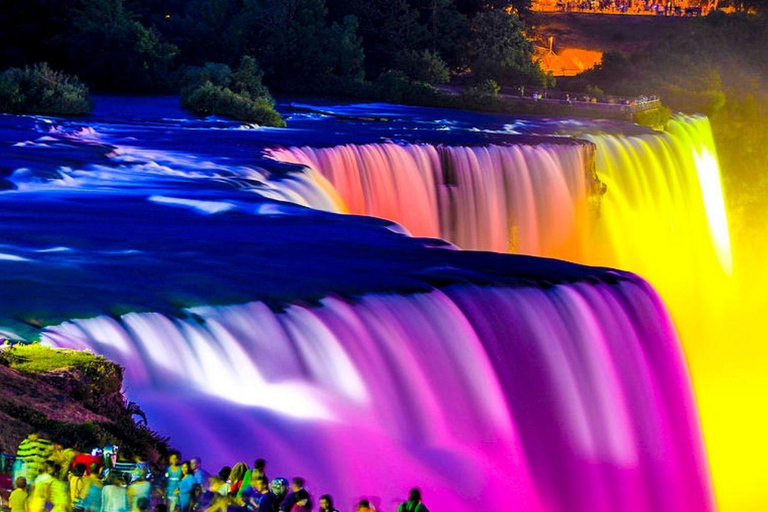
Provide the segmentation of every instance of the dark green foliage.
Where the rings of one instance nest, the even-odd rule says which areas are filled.
[[[470,18],[476,22],[489,12],[500,18],[510,18],[505,11],[528,0],[455,1],[449,0],[59,0],[16,0],[0,10],[0,67],[46,60],[56,68],[75,74],[96,90],[149,93],[178,91],[180,71],[189,65],[200,66],[207,62],[220,62],[234,68],[244,54],[258,58],[266,82],[275,90],[313,94],[336,94],[362,87],[366,76],[370,80],[389,70],[401,70],[417,82],[441,83],[446,80],[446,70],[464,72],[472,65],[480,71],[478,79],[512,80],[519,83],[540,82],[538,67],[530,63],[531,52],[519,45],[503,55],[506,60],[494,69],[497,54],[482,60],[483,45],[471,35]]]
[[[409,51],[404,53],[399,60],[397,68],[407,75],[411,80],[420,81],[432,84],[442,84],[450,82],[450,73],[446,63],[439,55],[428,50],[421,51]]]
[[[217,115],[268,126],[286,126],[284,121],[274,108],[274,101],[266,88],[262,83],[262,74],[253,58],[245,55],[234,74],[226,64],[207,63],[203,68],[189,68],[185,75],[181,96],[182,106],[199,115]]]
[[[322,0],[297,0],[293,2],[284,2],[280,0],[254,0],[249,2],[240,22],[245,38],[245,48],[257,56],[269,83],[280,90],[309,93],[327,92],[341,83],[354,83],[363,81],[363,52],[357,32],[357,18],[348,15],[338,22],[327,23],[325,5]]]
[[[76,78],[51,69],[46,62],[22,69],[12,68],[0,74],[0,111],[14,113],[36,113],[60,115],[83,115],[90,111],[88,89]]]
[[[440,105],[444,94],[425,82],[413,81],[408,78],[405,74],[399,71],[388,71],[380,76],[371,88],[371,95],[372,99],[394,103],[425,105],[431,105],[436,106]]]
[[[147,92],[171,91],[174,82],[173,78],[174,60],[178,50],[175,46],[163,42],[154,28],[149,28],[138,22],[130,11],[126,10],[122,0],[86,0],[76,12],[72,34],[66,34],[71,62],[70,67],[80,77],[97,88],[114,91]]]
[[[503,11],[494,10],[481,13],[474,20],[473,26],[474,34],[472,41],[472,73],[475,80],[480,81],[491,79],[501,84],[510,85],[525,85],[530,84],[543,85],[546,79],[538,64],[533,61],[534,45],[525,37],[523,24],[517,16]]]
[[[460,97],[463,108],[473,110],[484,110],[491,107],[500,105],[498,95],[500,91],[500,87],[494,80],[488,79],[474,86],[468,88],[463,91]]]

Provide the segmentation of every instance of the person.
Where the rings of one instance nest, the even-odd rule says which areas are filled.
[[[296,477],[291,480],[292,492],[288,493],[285,498],[280,508],[283,512],[291,512],[294,504],[296,503],[296,493],[304,488],[305,482],[302,477]],[[311,509],[311,502],[308,507]]]
[[[259,477],[264,477],[269,481],[265,471],[266,463],[264,459],[259,458],[254,461],[254,468],[246,471],[244,475],[242,484],[238,493],[238,497],[242,497],[242,493],[246,490],[252,487],[252,481]]]
[[[209,476],[202,467],[202,458],[195,456],[190,461],[193,476],[197,485],[199,485],[202,489],[206,486]]]
[[[178,504],[178,488],[181,477],[182,477],[181,468],[179,464],[180,458],[180,453],[176,451],[172,451],[169,455],[169,464],[166,469],[165,473],[166,483],[166,502],[169,512],[174,512]]]
[[[53,452],[53,443],[49,440],[43,438],[41,433],[36,431],[29,434],[20,444],[17,450],[16,459],[21,461],[17,473],[14,477],[23,476],[30,482],[34,483],[37,477]]]
[[[375,512],[375,510],[367,499],[362,499],[358,504],[356,507],[356,512]]]
[[[126,489],[120,476],[116,473],[111,473],[108,479],[108,483],[102,488],[102,496],[100,512],[128,512],[128,499]]]
[[[38,474],[34,481],[31,492],[28,508],[29,512],[42,512],[46,509],[46,505],[50,499],[51,489],[53,478],[51,474],[52,469],[49,463],[45,462],[40,466]]]
[[[98,466],[103,466],[103,460],[101,456],[102,451],[98,448],[94,448],[90,453],[80,453],[75,456],[70,466],[73,468],[78,464],[82,464],[86,467],[85,475],[89,474],[91,465],[95,463]]]
[[[332,497],[328,494],[326,494],[321,496],[319,503],[320,507],[320,512],[338,512],[338,510],[334,508],[333,501]]]
[[[70,493],[67,482],[61,477],[62,468],[58,463],[54,463],[51,465],[52,469],[52,479],[50,487],[50,500],[53,506],[51,512],[68,512],[70,507]]]
[[[73,466],[70,472],[68,480],[69,481],[70,499],[74,512],[82,512],[84,508],[83,504],[83,500],[86,496],[85,489],[87,477],[85,475],[87,468],[84,463],[79,462]]]
[[[197,485],[193,474],[191,464],[188,460],[181,464],[181,470],[182,476],[178,486],[177,493],[181,512],[188,512],[191,510],[193,502],[193,494]]]
[[[288,488],[288,483],[287,479],[281,477],[277,477],[271,482],[270,489],[272,493],[277,504],[276,511],[279,511],[282,504],[286,497]]]
[[[135,512],[146,512],[149,510],[150,504],[151,503],[149,498],[147,497],[142,497],[138,499],[136,503],[136,508],[132,511]]]
[[[144,499],[150,500],[151,492],[151,483],[146,478],[146,472],[142,470],[136,474],[136,478],[128,487],[127,492],[131,511],[134,511],[139,508],[138,503],[139,500]]]
[[[53,445],[53,450],[49,458],[49,460],[55,463],[61,468],[59,472],[54,474],[54,476],[63,480],[67,480],[69,471],[72,466],[72,462],[79,452],[69,447],[65,448],[61,443],[55,442]]]
[[[250,487],[243,491],[241,498],[249,510],[253,510],[273,512],[277,504],[274,495],[270,494],[267,481],[263,475],[253,480]]]
[[[302,488],[295,493],[295,503],[292,508],[290,512],[311,512],[311,507],[310,496],[307,490]]]
[[[422,502],[421,491],[417,488],[412,488],[409,493],[408,500],[400,505],[397,512],[429,512],[425,505]]]
[[[259,508],[260,512],[279,512],[282,503],[285,498],[288,484],[287,480],[283,478],[276,478],[270,484],[266,486],[267,492],[263,494],[259,502]],[[265,487],[266,481],[266,474],[257,478],[257,489],[261,489]]]
[[[130,470],[131,482],[137,481],[142,474],[144,479],[150,482],[153,476],[151,472],[151,467],[149,463],[144,456],[140,454],[136,454],[133,458],[133,466]]]
[[[242,462],[234,464],[228,480],[230,485],[229,493],[235,496],[239,496],[242,487],[244,476],[248,468],[246,464]]]
[[[88,469],[88,474],[84,482],[82,506],[87,512],[99,512],[101,508],[102,496],[102,479],[101,475],[103,470],[103,464],[100,462],[92,462]]]
[[[29,495],[27,491],[27,481],[25,477],[18,477],[15,481],[15,488],[11,493],[8,500],[10,512],[26,512],[27,500]]]
[[[206,512],[222,512],[227,510],[232,501],[229,492],[229,486],[227,483],[231,471],[231,467],[225,466],[219,472],[219,473],[211,478],[208,492]]]

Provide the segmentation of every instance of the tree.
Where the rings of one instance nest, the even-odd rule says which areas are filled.
[[[174,61],[178,48],[162,41],[156,31],[141,24],[124,7],[123,0],[88,0],[76,13],[73,33],[68,38],[71,67],[80,78],[100,89],[117,91],[149,92],[170,90],[173,84],[172,74]]]
[[[472,56],[472,75],[477,82],[491,79],[501,84],[524,84],[533,82],[542,83],[545,77],[537,63],[533,61],[534,46],[524,35],[524,26],[516,15],[497,10],[492,10],[477,15],[473,23]]]
[[[258,56],[270,85],[285,90],[303,92],[327,92],[341,83],[352,83],[362,81],[364,56],[360,39],[357,35],[357,19],[353,16],[347,16],[339,23],[327,23],[324,0],[250,0],[240,22],[245,36],[244,47]]]
[[[441,59],[439,55],[428,50],[420,51],[409,51],[404,53],[399,60],[397,67],[411,79],[424,82],[431,84],[440,84],[450,82],[450,73],[447,64]]]

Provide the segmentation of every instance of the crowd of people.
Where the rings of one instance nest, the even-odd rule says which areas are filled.
[[[284,477],[268,479],[265,459],[257,459],[251,468],[244,462],[224,467],[215,475],[209,475],[203,468],[199,456],[182,462],[180,453],[171,451],[165,471],[153,475],[149,464],[138,455],[127,461],[116,446],[109,446],[86,453],[64,448],[34,433],[27,437],[19,447],[13,473],[14,489],[8,498],[10,512],[275,512],[312,512],[314,496],[306,489],[304,478],[294,477],[290,482]],[[398,508],[398,512],[429,512],[422,502],[419,489],[412,488],[408,497]],[[320,512],[337,512],[332,495],[324,494],[318,499]],[[355,512],[371,512],[376,510],[369,499],[361,499],[354,507]]]

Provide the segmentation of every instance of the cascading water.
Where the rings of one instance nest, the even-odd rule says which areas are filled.
[[[585,241],[579,227],[588,225],[588,197],[597,185],[589,165],[594,148],[587,144],[494,145],[465,147],[385,143],[363,145],[347,145],[317,149],[309,147],[268,149],[269,156],[281,161],[302,164],[310,167],[309,174],[320,187],[327,190],[329,183],[343,205],[341,211],[384,218],[402,224],[413,236],[440,237],[466,249],[524,253],[556,257],[579,254]]]
[[[494,147],[492,151],[508,155],[506,159],[479,159],[479,148],[382,145],[365,151],[343,147],[316,149],[306,147],[270,150],[272,158],[309,165],[337,188],[343,200],[371,208],[368,196],[394,188],[356,190],[348,186],[347,174],[375,174],[378,180],[398,181],[389,176],[409,172],[401,164],[408,158],[372,158],[371,153],[413,153],[410,175],[443,176],[458,168],[456,181],[433,179],[434,188],[427,197],[435,197],[437,212],[450,211],[452,218],[462,218],[463,230],[475,236],[465,236],[449,223],[440,223],[440,236],[463,247],[527,253],[631,270],[643,276],[657,289],[669,307],[685,347],[695,386],[708,396],[719,396],[711,383],[721,381],[718,345],[732,334],[731,321],[723,315],[739,298],[730,279],[733,268],[729,234],[714,142],[709,121],[703,116],[675,116],[664,131],[630,136],[594,133],[576,135],[594,145],[594,171],[599,181],[590,180],[590,169],[577,166],[591,163],[586,154],[572,167],[561,159],[540,160],[537,168],[527,159],[514,159],[521,149],[513,145]],[[716,400],[702,410],[707,436],[725,455],[728,444],[719,414],[723,404]],[[556,194],[557,188],[545,185],[556,175],[561,183],[580,180],[565,201]],[[539,233],[555,234],[558,239],[572,242],[559,245],[538,243]],[[426,186],[398,188],[411,205],[420,203],[410,196]],[[518,185],[517,191],[500,193],[499,183]],[[556,216],[562,212],[575,212],[565,223]],[[440,158],[416,158],[423,153],[438,153]],[[555,215],[540,212],[537,205],[546,205]],[[509,176],[542,178],[509,180]],[[389,216],[406,224],[406,217]],[[462,197],[461,201],[449,202],[451,197]]]
[[[701,118],[677,118],[666,133],[627,137],[595,134],[588,143],[560,138],[538,144],[472,140],[444,146],[382,143],[392,130],[361,141],[348,135],[317,144],[327,149],[272,149],[273,158],[320,166],[313,170],[251,160],[257,151],[295,140],[303,131],[253,132],[212,120],[177,120],[175,114],[137,126],[122,120],[73,137],[48,130],[42,138],[13,145],[10,185],[19,189],[0,196],[4,315],[17,325],[57,324],[42,331],[45,342],[102,353],[126,366],[126,393],[147,411],[150,423],[189,455],[202,454],[208,469],[264,455],[274,476],[307,476],[315,492],[333,492],[344,508],[361,496],[377,496],[385,512],[412,485],[422,486],[433,511],[706,511],[715,509],[690,384],[672,323],[652,289],[634,275],[544,260],[448,250],[443,244],[399,236],[397,227],[371,219],[332,215],[293,205],[395,218],[414,234],[445,237],[463,247],[530,253],[618,266],[645,273],[670,304],[679,327],[680,298],[691,296],[692,268],[727,270],[727,231],[723,235],[714,150],[702,135],[708,128]],[[675,253],[671,258],[642,257],[658,247],[654,234]],[[211,303],[241,306],[178,308]]]
[[[415,295],[369,295],[353,301],[327,297],[316,308],[293,305],[278,313],[257,302],[241,306],[193,308],[181,319],[150,313],[76,320],[45,330],[43,340],[56,346],[93,350],[124,364],[131,397],[144,407],[155,428],[172,430],[179,446],[198,451],[211,465],[265,456],[271,475],[304,474],[316,492],[332,491],[341,503],[350,503],[360,495],[376,496],[383,510],[394,510],[397,498],[415,481],[425,488],[431,509],[470,512],[481,510],[528,511],[708,511],[714,509],[697,419],[684,362],[673,327],[655,293],[642,281],[629,275],[600,273],[586,281],[539,287],[503,288],[460,285]]]
[[[376,215],[401,223],[415,235],[438,236],[466,249],[509,251],[632,270],[650,281],[667,301],[682,333],[683,342],[701,343],[727,297],[728,277],[732,270],[731,251],[715,148],[709,123],[704,116],[680,116],[672,118],[666,131],[632,136],[601,134],[579,136],[592,144],[581,145],[493,145],[486,147],[452,147],[387,143],[323,148],[299,147],[270,149],[267,153],[274,159],[308,165],[310,178],[326,187],[328,181],[351,213]]]
[[[333,186],[332,199],[319,207],[343,201],[341,211],[386,218],[405,226],[415,236],[441,237],[465,249],[523,253],[631,269],[645,275],[659,266],[658,262],[648,263],[649,247],[670,247],[664,254],[653,251],[670,268],[695,272],[704,264],[708,275],[713,256],[726,273],[731,271],[730,245],[714,144],[708,120],[704,117],[678,116],[671,121],[666,132],[626,137],[619,135],[583,135],[596,146],[553,144],[461,147],[387,143],[336,146],[327,148],[297,147],[268,149],[267,154],[276,160],[309,166],[309,174],[323,191]],[[669,262],[669,252],[682,256],[684,261]],[[590,202],[594,203],[600,215],[590,215]]]

